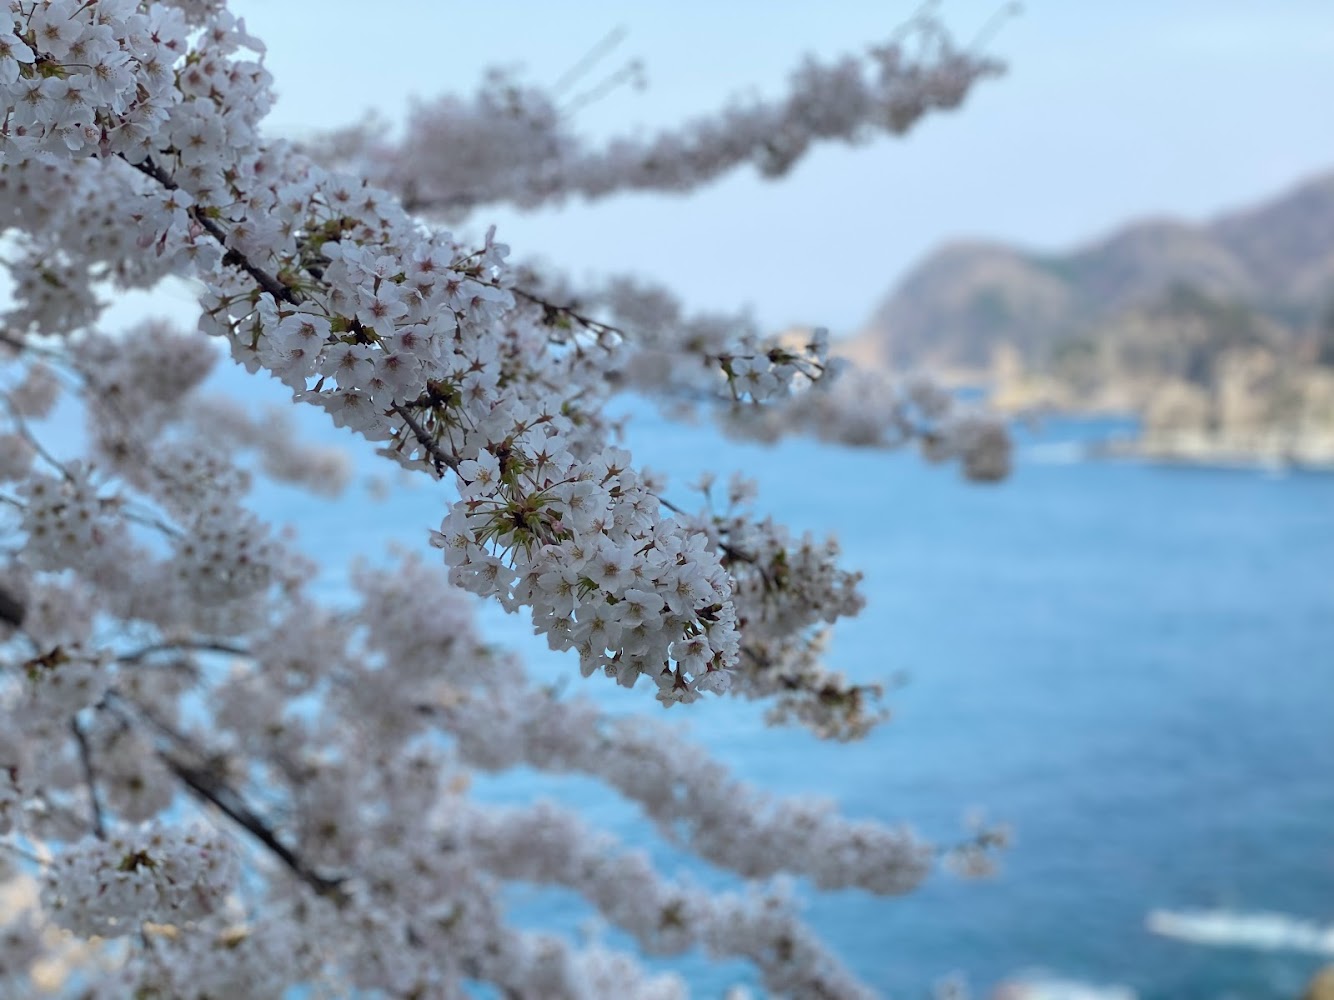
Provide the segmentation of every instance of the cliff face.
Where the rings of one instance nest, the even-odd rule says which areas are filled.
[[[1125,311],[1083,335],[1060,343],[1045,364],[1030,367],[1011,347],[998,352],[992,366],[993,402],[1001,410],[1119,411],[1139,413],[1144,433],[1137,451],[1155,457],[1184,460],[1334,465],[1334,364],[1334,324],[1320,325],[1313,335],[1300,335],[1264,314],[1237,302],[1220,302],[1186,286],[1176,286],[1150,305]]]
[[[958,244],[929,257],[885,300],[846,351],[864,363],[965,371],[986,377],[993,386],[993,404],[1002,409],[1139,412],[1145,429],[1140,451],[1171,458],[1284,461],[1334,465],[1334,182],[1331,174],[1267,203],[1199,227],[1171,221],[1142,222],[1065,255],[1042,256],[997,244]]]
[[[1310,326],[1334,298],[1334,178],[1333,174],[1310,182],[1274,200],[1200,226],[1166,219],[1140,222],[1065,254],[1043,255],[999,244],[960,242],[930,255],[876,308],[855,341],[862,356],[874,356],[891,365],[981,369],[990,364],[993,350],[1001,343],[1013,344],[1027,364],[1044,364],[1062,342],[1084,336],[1126,311],[1151,304],[1179,285],[1220,301],[1241,302],[1293,329]]]
[[[1330,299],[1330,291],[1334,286],[1334,173],[1306,183],[1286,195],[1251,209],[1223,217],[1209,227],[1212,234],[1236,259],[1242,262],[1257,284],[1260,298],[1281,309],[1286,304],[1314,304],[1323,309]]]
[[[1061,277],[1033,264],[1022,252],[999,245],[961,244],[944,248],[914,270],[875,313],[855,342],[863,355],[875,357],[889,368],[928,364],[935,367],[972,368],[986,365],[993,345],[1004,341],[1032,351],[1061,334],[1076,312],[1071,289]]]

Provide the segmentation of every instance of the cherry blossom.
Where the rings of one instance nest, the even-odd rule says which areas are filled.
[[[839,370],[822,335],[768,336],[740,316],[689,316],[669,292],[629,278],[587,288],[515,263],[494,232],[470,246],[430,221],[495,201],[525,205],[627,189],[689,190],[745,163],[776,177],[819,141],[863,142],[955,105],[998,64],[957,48],[929,17],[865,57],[800,67],[780,102],[734,108],[648,141],[590,149],[574,136],[547,94],[493,77],[476,98],[422,105],[411,122],[420,156],[353,131],[307,151],[261,131],[273,97],[262,43],[218,0],[15,0],[0,19],[0,226],[12,289],[0,338],[0,880],[34,890],[0,916],[0,992],[30,995],[56,963],[82,996],[458,996],[480,981],[511,997],[679,997],[689,992],[681,977],[647,972],[638,958],[690,952],[748,960],[774,996],[872,996],[802,920],[794,880],[888,896],[914,890],[942,861],[976,869],[1004,835],[983,826],[942,847],[905,828],[842,816],[835,805],[753,789],[661,721],[610,716],[590,700],[536,685],[516,658],[478,634],[473,594],[523,616],[571,668],[676,705],[723,695],[765,700],[773,722],[796,722],[827,738],[856,739],[882,718],[874,685],[854,684],[822,662],[828,628],[865,603],[835,541],[798,534],[762,515],[762,497],[738,479],[718,498],[704,482],[698,511],[622,449],[605,404],[624,391],[706,411],[736,435],[762,440],[797,432],[868,448],[914,445],[984,481],[1009,468],[1004,428],[922,384]],[[318,566],[255,508],[255,483],[273,479],[353,505],[346,456],[303,440],[290,421],[215,395],[207,379],[228,354],[441,492],[438,520],[420,526],[421,553],[354,570],[349,601],[321,600]],[[667,877],[645,853],[551,802],[501,806],[469,793],[476,775],[519,768],[588,777],[633,805],[661,836],[732,879],[725,890]],[[563,887],[638,950],[521,927],[507,912],[505,889],[516,883]],[[199,286],[198,330],[152,321],[108,330],[106,297],[172,277]],[[51,429],[71,412],[83,423],[75,441]]]

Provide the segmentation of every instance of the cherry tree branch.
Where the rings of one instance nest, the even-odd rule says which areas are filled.
[[[156,751],[159,758],[193,795],[215,807],[248,833],[290,871],[318,894],[342,902],[345,898],[343,887],[344,879],[327,877],[320,874],[293,850],[281,841],[272,827],[248,804],[240,793],[209,769],[192,764],[160,746]],[[206,758],[190,739],[159,718],[145,706],[112,689],[107,694],[106,704],[114,708],[123,719],[132,723],[136,716],[144,720],[173,743],[201,759]]]
[[[737,101],[648,139],[621,137],[599,146],[584,141],[570,126],[570,108],[559,106],[554,92],[524,85],[504,72],[491,72],[471,99],[446,96],[414,106],[402,142],[387,141],[380,126],[361,125],[331,132],[309,144],[317,160],[352,166],[399,195],[409,212],[461,215],[483,204],[509,203],[529,209],[577,195],[593,200],[626,190],[686,192],[750,163],[769,180],[784,175],[816,145],[830,143],[860,144],[876,134],[903,135],[930,113],[955,108],[977,81],[1002,73],[1002,63],[979,52],[992,30],[990,23],[970,49],[957,48],[931,12],[923,9],[884,44],[826,63],[808,57],[790,76],[787,93],[773,101]],[[617,85],[624,74],[614,74],[607,84]]]
[[[97,787],[97,783],[89,743],[85,732],[77,717],[71,717],[70,728],[78,747],[79,756],[89,798],[91,826],[95,836],[99,839],[105,839],[106,832],[102,807]]]
[[[227,245],[226,233],[222,226],[197,205],[192,205],[188,210],[190,217],[216,240],[226,252],[222,261],[227,265],[239,268],[247,273],[261,288],[275,299],[296,305],[301,301],[299,294],[254,264],[243,254]],[[150,156],[137,163],[130,163],[132,168],[151,178],[169,191],[179,190],[179,186],[171,176],[153,161]],[[120,158],[126,162],[130,162],[122,154]]]
[[[182,640],[154,643],[117,656],[115,662],[126,665],[134,664],[158,653],[165,652],[188,651],[213,652],[247,658],[251,654],[245,649],[236,645],[218,641],[206,640]]]
[[[341,901],[345,900],[342,879],[325,877],[314,871],[302,858],[280,841],[273,829],[245,803],[241,796],[209,771],[188,764],[167,751],[159,750],[159,757],[187,788],[199,798],[213,805],[245,830],[258,842],[265,847],[294,874],[319,895]]]
[[[402,404],[395,402],[389,410],[401,418],[412,432],[415,439],[418,443],[431,458],[438,476],[443,476],[445,467],[456,471],[460,462],[457,457],[441,448],[409,410]]]

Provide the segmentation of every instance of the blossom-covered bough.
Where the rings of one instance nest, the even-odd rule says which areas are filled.
[[[366,124],[336,131],[311,144],[316,156],[358,169],[374,183],[399,194],[406,209],[459,219],[479,205],[507,203],[530,209],[576,196],[594,199],[626,191],[688,192],[741,166],[752,166],[767,178],[781,177],[818,142],[859,143],[881,134],[902,135],[930,112],[958,107],[973,83],[1000,70],[999,64],[958,48],[925,6],[886,44],[826,64],[809,57],[792,75],[787,94],[775,101],[738,103],[645,140],[628,137],[593,146],[571,128],[571,117],[552,92],[526,85],[504,73],[492,73],[470,99],[447,95],[413,106],[400,141],[386,140],[382,127]]]
[[[753,961],[775,995],[844,997],[868,994],[796,917],[782,876],[887,894],[910,891],[944,855],[976,865],[997,837],[986,830],[945,852],[904,830],[843,818],[827,806],[753,791],[664,726],[614,717],[530,682],[520,664],[480,640],[464,590],[499,601],[581,666],[674,704],[717,692],[772,700],[772,715],[845,740],[876,722],[875,692],[821,666],[824,627],[861,609],[857,575],[838,567],[837,549],[755,516],[746,483],[690,513],[617,447],[606,401],[627,390],[710,411],[737,435],[766,439],[798,431],[865,447],[916,444],[983,480],[1005,475],[1005,432],[930,388],[836,369],[823,338],[768,338],[737,317],[688,317],[666,292],[624,278],[587,290],[509,263],[494,235],[470,247],[424,220],[503,200],[521,205],[636,188],[687,190],[747,161],[779,174],[813,142],[904,131],[929,110],[954,106],[995,64],[952,47],[930,23],[867,58],[801,69],[782,102],[727,112],[646,144],[591,150],[575,141],[542,93],[493,84],[474,100],[421,107],[411,126],[444,156],[371,149],[352,132],[306,151],[259,133],[271,97],[260,45],[218,0],[15,0],[0,24],[0,218],[12,295],[1,329],[0,496],[5,558],[0,578],[0,865],[40,890],[0,935],[0,988],[36,991],[63,962],[66,990],[89,997],[276,997],[299,985],[319,994],[454,997],[481,981],[512,997],[677,997],[685,985],[601,944],[522,929],[507,920],[500,888],[511,880],[565,886],[651,955],[704,949]],[[390,570],[358,570],[353,607],[322,607],[308,588],[316,569],[246,506],[255,473],[334,493],[346,475],[337,457],[203,389],[220,339],[249,371],[266,371],[397,463],[449,485],[455,494],[431,538],[449,572],[411,556]],[[468,797],[469,773],[523,767],[595,777],[637,805],[668,839],[748,883],[722,895],[662,877],[642,855],[551,804],[499,809]],[[154,323],[106,332],[99,292],[152,287],[170,275],[202,282],[200,332]],[[81,406],[85,428],[74,455],[57,454],[42,438],[56,406]]]

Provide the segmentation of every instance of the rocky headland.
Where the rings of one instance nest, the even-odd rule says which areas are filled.
[[[838,345],[840,352],[863,364],[894,369],[926,369],[950,373],[957,380],[990,386],[992,406],[1013,413],[1134,413],[1140,418],[1142,436],[1124,449],[1157,460],[1334,468],[1334,179],[1331,173],[1262,204],[1200,225],[1165,219],[1137,223],[1064,254],[1039,254],[995,243],[959,243],[930,255],[887,296],[858,335]]]

